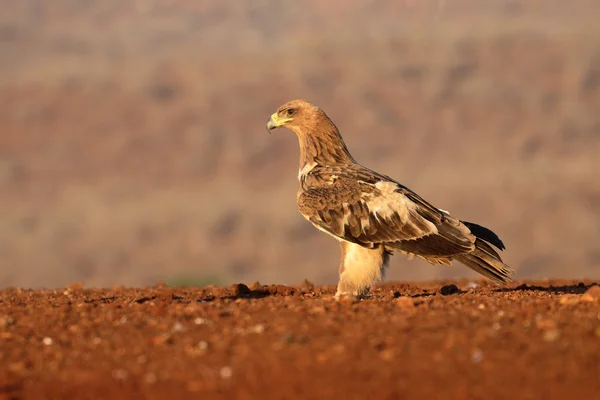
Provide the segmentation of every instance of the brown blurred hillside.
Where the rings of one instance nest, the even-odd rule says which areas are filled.
[[[339,126],[354,157],[363,164],[394,177],[436,205],[460,217],[493,228],[506,243],[505,261],[517,268],[518,278],[600,278],[600,30],[600,1],[569,2],[554,0],[508,1],[459,0],[247,2],[173,0],[0,0],[0,286],[54,287],[81,280],[90,286],[141,285],[180,279],[219,282],[299,283],[304,277],[319,283],[335,283],[339,253],[337,242],[312,228],[297,212],[295,203],[298,148],[295,136],[286,130],[267,135],[265,120],[283,101],[302,97],[321,106]],[[472,276],[465,266],[436,267],[398,255],[393,259],[388,278],[409,280]]]

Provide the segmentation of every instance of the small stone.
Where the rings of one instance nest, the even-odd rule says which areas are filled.
[[[559,302],[562,305],[575,305],[581,302],[581,296],[571,294],[567,294],[560,297]]]
[[[119,324],[123,324],[127,323],[127,317],[123,316],[124,317],[121,317],[119,321],[121,323]]]
[[[314,284],[306,279],[304,279],[301,283],[300,287],[305,289],[308,291],[313,291],[314,289]]]
[[[410,297],[406,296],[402,296],[394,300],[395,304],[400,308],[405,309],[412,309],[415,307],[414,300]]]
[[[499,331],[501,328],[501,324],[498,322],[494,322],[492,326],[492,329],[496,331]]]
[[[127,378],[128,374],[129,373],[125,370],[123,369],[120,369],[113,371],[112,376],[113,374],[113,378],[117,380],[124,380]]]
[[[249,331],[253,333],[260,334],[264,333],[266,329],[266,326],[263,324],[257,324],[249,329]]]
[[[157,378],[155,374],[150,372],[145,375],[145,379],[146,383],[151,384],[155,383],[157,380]]]
[[[232,377],[233,373],[233,372],[232,368],[228,366],[225,366],[221,368],[219,372],[221,378],[224,379],[228,379]]]
[[[281,341],[287,343],[293,343],[295,340],[295,338],[294,334],[290,332],[285,332],[281,337]]]
[[[445,296],[455,294],[460,292],[459,288],[454,284],[449,284],[451,285],[447,285],[443,286],[440,290],[440,293]]]
[[[591,300],[595,301],[600,300],[600,286],[596,285],[593,285],[585,292],[583,296],[585,296]]]
[[[103,340],[99,337],[95,337],[92,339],[92,343],[95,345],[97,345],[101,343],[102,341]]]
[[[485,304],[481,303],[483,304],[479,304],[478,307],[478,309],[482,310],[486,308]]]
[[[169,333],[165,333],[157,336],[153,339],[153,342],[158,345],[167,344],[172,344],[173,342],[173,336]]]
[[[197,345],[197,346],[200,350],[205,351],[207,350],[209,346],[208,342],[204,341],[200,341]]]
[[[586,292],[585,294],[581,295],[580,300],[581,302],[592,303],[596,302],[598,300]]]
[[[256,291],[262,288],[262,286],[260,282],[258,281],[256,281],[252,283],[249,288],[250,289],[253,291]]]
[[[385,361],[390,361],[394,359],[395,355],[394,351],[391,349],[385,349],[379,352],[379,354],[380,358]]]
[[[556,328],[556,324],[553,320],[549,319],[539,318],[541,319],[536,319],[536,325],[539,329],[548,330],[555,330]]]
[[[45,337],[42,339],[42,343],[47,346],[49,346],[53,344],[53,339],[49,337]]]
[[[479,285],[477,283],[473,282],[470,282],[465,286],[469,289],[474,289],[478,287]]]
[[[181,322],[177,321],[174,325],[172,329],[173,332],[177,333],[185,331],[185,327],[184,326]]]
[[[241,296],[246,295],[251,293],[251,290],[245,284],[239,283],[235,284],[230,287],[232,297],[233,296]]]
[[[13,324],[14,324],[14,319],[11,317],[7,315],[6,315],[1,318],[0,319],[0,329],[5,328]]]
[[[553,342],[557,340],[560,336],[560,331],[557,329],[548,329],[550,330],[546,330],[543,335],[543,340],[549,342]]]
[[[474,349],[471,355],[471,361],[476,364],[480,363],[484,358],[483,352],[479,349]]]

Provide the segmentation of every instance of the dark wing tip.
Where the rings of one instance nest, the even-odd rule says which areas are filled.
[[[461,221],[464,225],[468,227],[472,234],[473,234],[478,238],[483,240],[495,246],[501,250],[505,250],[505,246],[500,238],[494,232],[489,229],[474,223],[463,221]]]

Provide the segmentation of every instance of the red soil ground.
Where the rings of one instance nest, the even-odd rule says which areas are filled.
[[[227,288],[172,288],[161,286],[138,289],[114,288],[110,290],[84,289],[77,285],[61,290],[34,290],[8,289],[0,292],[0,399],[41,399],[220,398],[259,399],[361,398],[386,399],[419,398],[535,399],[598,398],[600,383],[600,286],[589,281],[580,282],[566,281],[520,282],[503,289],[484,282],[424,283],[417,285],[389,284],[378,287],[371,298],[352,304],[332,301],[333,287],[315,287],[306,281],[301,287],[237,285]]]

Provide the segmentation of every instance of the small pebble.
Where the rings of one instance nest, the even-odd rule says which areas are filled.
[[[483,304],[479,304],[478,307],[478,309],[482,310],[486,308],[485,304],[481,303]]]
[[[557,329],[549,329],[551,330],[546,330],[543,335],[543,340],[547,341],[548,342],[553,342],[557,340],[560,336],[560,331]]]
[[[179,332],[183,332],[185,329],[184,325],[180,322],[178,320],[174,325],[172,329],[172,331],[177,333]]]
[[[207,350],[209,346],[208,342],[204,341],[200,341],[197,346],[200,350]]]
[[[237,296],[250,294],[251,292],[247,285],[240,283],[231,286],[230,288],[232,296]]]
[[[145,375],[145,379],[146,383],[151,384],[155,383],[157,380],[157,378],[155,374],[153,373],[148,373]]]
[[[402,296],[394,300],[395,304],[400,308],[405,309],[411,309],[415,307],[414,300],[410,297],[404,296]]]
[[[314,289],[314,284],[306,279],[304,279],[301,284],[300,287],[305,289],[309,291],[313,291]]]
[[[480,363],[484,358],[483,352],[479,349],[475,349],[472,353],[471,357],[471,361],[476,364]]]
[[[539,318],[541,319],[536,319],[536,326],[540,329],[549,330],[556,329],[556,324],[553,320],[549,319]]]
[[[596,285],[593,285],[582,295],[589,299],[595,301],[600,299],[600,286]]]
[[[454,284],[449,284],[451,285],[447,285],[443,286],[440,290],[440,293],[445,296],[455,294],[460,292],[459,288]]]
[[[49,346],[53,344],[53,339],[49,337],[44,337],[42,341],[43,344],[47,346]]]
[[[394,359],[395,355],[394,351],[390,349],[385,349],[379,352],[379,354],[380,358],[386,361],[390,361]]]
[[[257,324],[249,329],[249,331],[253,333],[260,334],[264,333],[266,326],[263,324]]]
[[[14,322],[13,318],[7,315],[6,315],[1,318],[0,319],[0,328],[5,328],[8,326],[12,325]]]
[[[232,368],[228,366],[225,366],[220,369],[220,375],[222,379],[228,379],[232,377],[233,372]]]
[[[120,380],[124,380],[127,378],[128,374],[129,373],[125,370],[123,369],[114,370],[112,374],[114,379]]]

